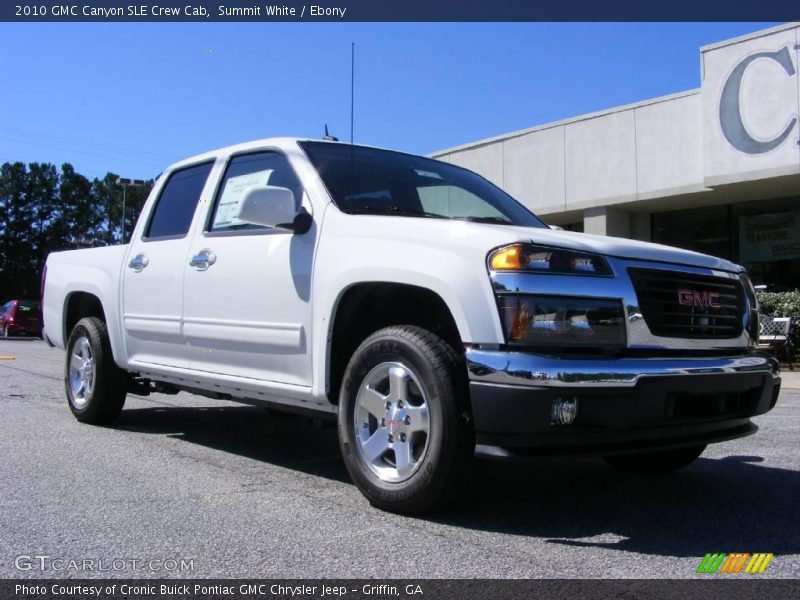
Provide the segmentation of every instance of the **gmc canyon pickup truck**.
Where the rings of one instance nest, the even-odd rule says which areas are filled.
[[[107,424],[119,415],[128,394],[189,392],[336,419],[342,457],[354,483],[374,506],[407,514],[431,509],[457,489],[474,454],[505,458],[555,453],[596,454],[615,467],[631,471],[667,472],[691,464],[709,444],[755,433],[751,417],[765,413],[776,404],[781,381],[776,360],[754,352],[758,320],[755,292],[743,268],[722,259],[655,244],[554,230],[503,191],[475,173],[444,162],[398,152],[334,142],[278,138],[232,146],[178,162],[159,177],[127,245],[51,253],[42,279],[45,334],[50,343],[66,351],[65,386],[69,407],[80,422]]]

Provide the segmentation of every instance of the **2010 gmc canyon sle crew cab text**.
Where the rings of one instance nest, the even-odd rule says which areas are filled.
[[[473,172],[442,162],[398,152],[332,142],[278,138],[247,143],[204,154],[173,165],[158,179],[127,245],[52,253],[43,276],[43,308],[46,339],[66,351],[65,384],[69,406],[80,422],[108,423],[120,414],[127,393],[186,391],[337,418],[342,456],[353,481],[374,506],[401,512],[420,512],[440,503],[457,487],[474,452],[501,457],[540,453],[594,453],[619,469],[667,472],[690,464],[708,444],[755,433],[750,418],[773,408],[781,385],[776,361],[753,351],[758,321],[756,297],[744,268],[721,259],[660,245],[553,230],[504,192]]]

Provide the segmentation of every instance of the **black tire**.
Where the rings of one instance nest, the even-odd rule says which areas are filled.
[[[407,514],[416,514],[434,509],[458,491],[474,452],[474,433],[470,416],[466,371],[462,357],[446,342],[431,332],[416,326],[392,326],[380,330],[369,336],[354,353],[345,372],[339,397],[338,432],[340,447],[347,470],[356,485],[373,506],[388,511]],[[427,406],[425,442],[417,444],[417,449],[422,448],[415,460],[413,472],[404,481],[391,481],[376,474],[374,464],[363,456],[364,441],[357,439],[356,417],[358,394],[367,377],[388,365],[393,364],[394,373],[408,371],[407,390],[413,389],[421,405]],[[391,448],[378,462],[387,464],[389,472],[395,466],[400,471],[395,450]],[[365,429],[364,436],[376,435],[380,426],[376,419],[373,425],[357,424]],[[402,427],[410,421],[397,418],[400,413],[392,413],[389,428]],[[398,435],[394,448],[401,439],[406,443],[406,434],[383,427],[384,432],[393,431]],[[408,449],[412,446],[412,436],[424,435],[417,432],[408,434]],[[409,450],[409,455],[414,461],[414,450]],[[394,403],[402,409],[403,401]],[[391,444],[393,435],[386,433]]]
[[[65,388],[69,407],[78,421],[94,425],[108,424],[118,417],[126,400],[127,373],[115,364],[111,350],[106,325],[101,319],[94,317],[80,319],[73,329],[68,339],[65,366]],[[71,368],[73,357],[82,353],[89,354],[92,362],[91,377],[86,376],[92,383],[77,390],[73,388],[81,382],[75,381],[76,370]],[[83,342],[88,342],[88,350]]]
[[[686,467],[692,463],[700,456],[707,446],[703,445],[691,446],[671,450],[607,456],[603,458],[609,465],[621,471],[631,473],[666,473],[675,471]]]

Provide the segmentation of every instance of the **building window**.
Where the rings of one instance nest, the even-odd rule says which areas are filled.
[[[779,199],[747,202],[734,205],[732,209],[735,221],[735,243],[738,262],[744,265],[757,285],[766,285],[768,289],[777,291],[800,288],[800,198],[785,198]]]
[[[654,242],[683,248],[727,259],[734,259],[734,252],[731,233],[731,213],[729,204],[700,208],[660,213],[653,213],[652,218],[652,237]]]
[[[762,200],[652,214],[652,237],[655,242],[687,249],[731,260],[745,266],[756,285],[766,285],[768,289],[777,291],[800,288],[800,198],[785,198],[772,200]]]

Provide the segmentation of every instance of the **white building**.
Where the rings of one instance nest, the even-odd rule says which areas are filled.
[[[436,152],[434,157],[475,170],[510,193],[550,223],[573,230],[662,242],[728,258],[747,265],[755,281],[800,288],[800,44],[800,24],[795,22],[700,48],[701,88],[514,132]]]

